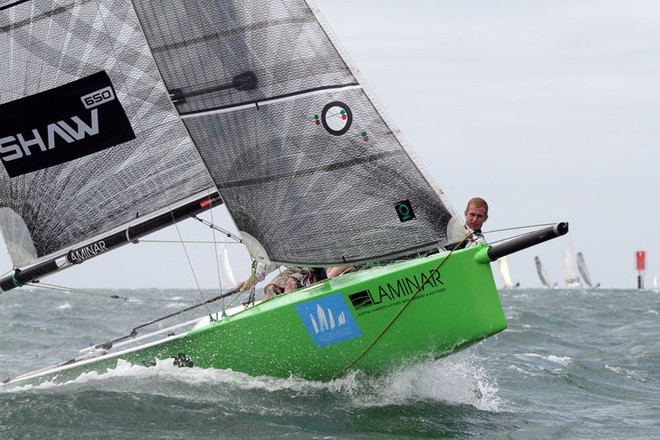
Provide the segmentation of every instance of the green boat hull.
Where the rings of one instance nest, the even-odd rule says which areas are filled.
[[[313,380],[330,380],[343,374],[349,369],[358,369],[369,374],[380,374],[398,366],[420,359],[444,356],[482,340],[505,329],[506,322],[489,263],[478,262],[477,253],[486,249],[483,245],[447,254],[443,253],[349,273],[267,301],[217,320],[202,318],[195,328],[181,335],[171,336],[160,342],[114,354],[110,351],[98,358],[15,378],[9,382],[38,377],[42,380],[69,379],[89,370],[101,372],[116,366],[119,359],[140,365],[152,365],[158,360],[174,358],[178,364],[203,368],[230,369],[256,376],[297,377]]]

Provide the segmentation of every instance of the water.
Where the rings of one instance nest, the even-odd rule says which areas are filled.
[[[327,384],[296,379],[255,378],[229,371],[176,368],[166,363],[149,368],[124,365],[105,375],[86,375],[66,384],[0,388],[0,438],[199,439],[393,439],[418,438],[563,439],[660,439],[660,292],[603,289],[591,291],[575,290],[519,290],[500,292],[510,329],[454,356],[403,368],[379,379],[355,373]],[[64,344],[65,335],[78,335],[67,342],[84,346],[87,339],[93,340],[131,313],[136,313],[133,325],[154,313],[153,307],[167,313],[185,306],[175,300],[187,293],[178,291],[114,291],[123,296],[170,299],[164,302],[147,301],[143,304],[75,294],[21,291],[0,295],[0,317],[3,329],[0,339],[0,374],[2,378],[67,358],[70,354],[52,351],[53,345]]]

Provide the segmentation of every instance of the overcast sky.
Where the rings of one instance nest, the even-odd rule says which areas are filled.
[[[660,154],[660,1],[440,1],[319,0],[317,4],[352,58],[422,160],[460,212],[471,195],[481,195],[490,203],[490,218],[483,230],[492,230],[565,220],[569,222],[574,250],[583,252],[593,279],[608,288],[636,287],[635,250],[647,250],[647,287],[660,269],[658,173]],[[562,238],[510,256],[511,276],[525,287],[540,287],[533,261],[535,254],[541,258],[551,279],[563,285],[563,249],[569,238]],[[486,237],[493,241],[508,234],[492,233]]]
[[[317,0],[317,5],[349,54],[427,168],[461,213],[468,198],[479,194],[490,203],[490,218],[483,230],[488,231],[568,220],[574,249],[584,254],[594,281],[608,288],[636,287],[635,250],[647,250],[646,286],[650,288],[654,274],[660,273],[658,174],[660,129],[660,2],[631,0],[475,1],[416,0],[412,2],[381,0]],[[215,263],[212,245],[189,245],[188,257],[174,244],[142,243],[90,261],[44,281],[72,286],[99,287],[195,287],[186,259]],[[563,285],[563,250],[569,238],[562,238],[510,256],[511,276],[524,287],[540,287],[533,260],[536,254],[542,259],[551,280]],[[247,257],[236,245],[228,247],[238,279],[247,274]],[[197,280],[204,288],[217,286],[213,264],[197,272]],[[486,238],[491,242],[519,231],[487,233]],[[175,231],[154,238],[176,238]],[[181,230],[192,230],[195,222],[187,222]],[[9,260],[3,255],[3,267],[9,267]],[[210,239],[208,228],[201,228]]]

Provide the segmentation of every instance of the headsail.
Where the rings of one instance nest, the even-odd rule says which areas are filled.
[[[577,256],[577,266],[580,273],[584,281],[589,287],[593,287],[591,279],[586,262],[582,253],[578,251]]]
[[[538,256],[535,256],[534,261],[535,259],[535,264],[539,278],[543,286],[550,288],[551,286],[549,279],[545,270]]]
[[[41,261],[47,256],[93,242],[99,236],[186,203],[192,195],[210,194],[213,184],[170,100],[142,33],[131,3],[124,1],[36,1],[0,1],[0,53],[4,62],[0,63],[0,162],[0,228],[14,266],[21,266]],[[103,245],[94,249],[103,252]]]

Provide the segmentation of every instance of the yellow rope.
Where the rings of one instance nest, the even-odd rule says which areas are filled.
[[[437,267],[431,271],[430,275],[408,299],[387,325],[383,329],[365,349],[360,354],[341,370],[332,376],[329,380],[334,380],[345,373],[349,369],[365,355],[380,339],[393,324],[416,296],[433,277],[437,273],[441,267],[449,258],[455,250],[459,248],[462,244],[474,234],[474,232],[472,232],[465,236],[463,240],[456,245],[443,260],[439,263]]]

